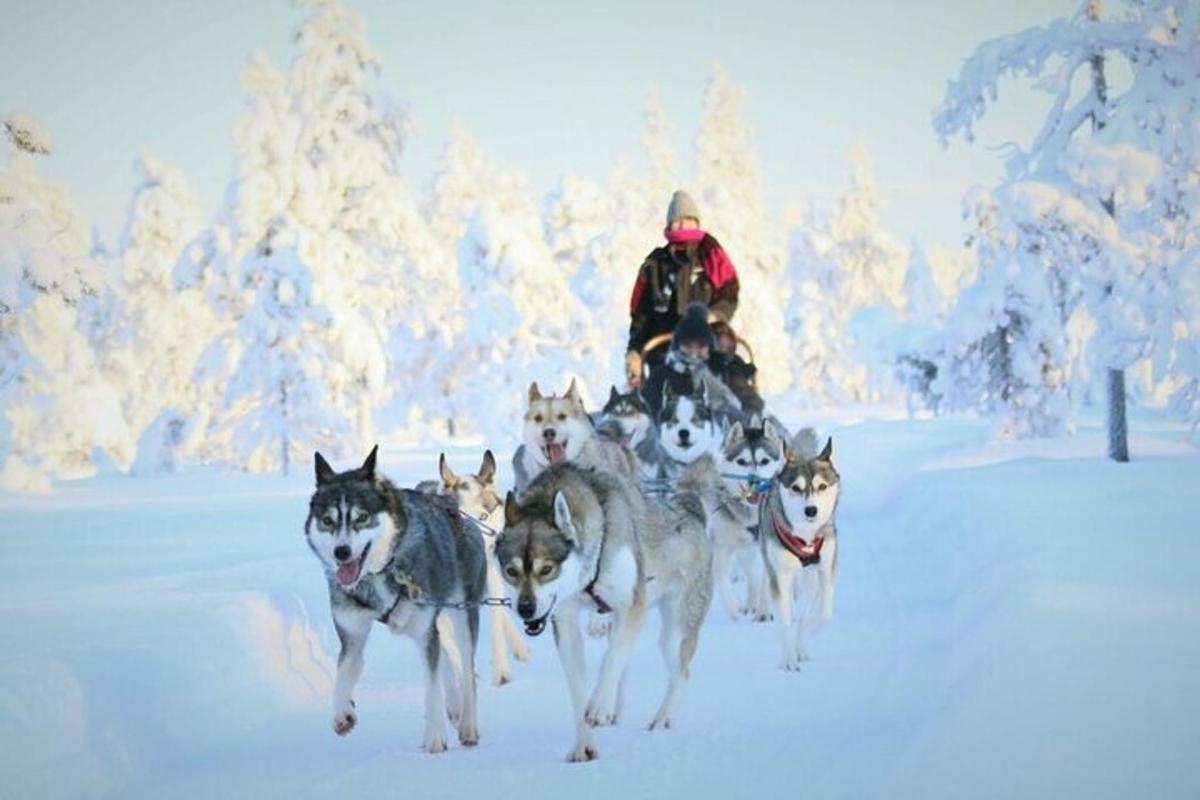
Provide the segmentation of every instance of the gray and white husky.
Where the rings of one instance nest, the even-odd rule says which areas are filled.
[[[597,427],[587,412],[573,378],[566,392],[563,396],[542,396],[536,381],[530,385],[523,429],[523,443],[513,456],[515,482],[518,491],[523,490],[537,474],[552,464],[570,462],[613,472],[636,480],[638,468],[635,456],[615,433]]]
[[[821,452],[814,455],[816,438],[806,430],[797,435],[793,456],[777,478],[760,509],[761,548],[781,636],[782,652],[780,666],[786,670],[797,670],[807,658],[803,636],[831,617],[837,571],[837,537],[835,516],[840,492],[840,477],[832,462],[832,439],[828,440]]]
[[[770,606],[758,543],[760,536],[759,507],[773,481],[786,464],[787,441],[772,421],[753,416],[745,424],[736,421],[725,435],[715,457],[716,468],[721,479],[715,508],[710,509],[708,528],[714,547],[714,572],[718,593],[727,611],[734,620],[744,614],[757,621],[766,621],[770,616]],[[733,590],[731,571],[735,566],[747,582],[745,602],[738,601]]]
[[[647,500],[630,481],[615,474],[565,463],[552,466],[538,475],[519,498],[510,492],[505,505],[506,527],[496,546],[497,560],[507,582],[515,589],[517,610],[530,636],[539,634],[550,621],[574,708],[576,743],[568,755],[568,761],[586,761],[597,757],[592,728],[616,723],[628,656],[649,607],[658,606],[663,621],[660,645],[668,673],[668,688],[650,729],[671,727],[678,691],[687,674],[711,599],[711,551],[704,532],[704,510],[695,498],[682,497],[669,504]],[[592,610],[613,614],[609,642],[590,701],[585,696],[586,672],[580,614]]]
[[[658,419],[659,441],[665,455],[664,468],[668,478],[676,479],[686,466],[706,454],[711,454],[720,440],[721,430],[717,416],[708,403],[708,391],[705,383],[698,383],[692,394],[680,395],[666,381],[663,392],[663,402]]]
[[[668,459],[659,439],[657,426],[653,418],[651,410],[639,390],[634,389],[622,394],[615,386],[610,389],[610,395],[601,412],[600,421],[601,425],[613,425],[619,431],[623,441],[634,453],[638,462],[641,480],[654,487],[668,479]]]
[[[454,497],[461,511],[481,523],[487,562],[487,591],[489,597],[500,597],[503,593],[503,582],[494,559],[495,540],[504,527],[503,501],[495,487],[495,461],[491,450],[486,450],[478,473],[460,476],[450,467],[443,453],[439,459],[439,483],[436,490]],[[512,681],[512,669],[509,659],[510,655],[520,661],[528,660],[529,648],[512,621],[512,616],[503,608],[494,605],[491,610],[491,665],[492,683],[498,687]]]
[[[446,750],[446,700],[450,702],[451,717],[456,717],[460,744],[471,746],[478,743],[474,662],[479,616],[477,604],[464,609],[444,609],[453,625],[454,651],[461,661],[455,681],[448,679],[445,699],[437,678],[448,678],[436,622],[441,603],[478,604],[484,590],[486,570],[483,541],[475,524],[461,518],[452,500],[416,491],[400,489],[375,471],[377,446],[359,468],[337,474],[319,453],[315,454],[316,485],[305,526],[307,542],[326,570],[333,620],[341,644],[333,701],[333,731],[342,736],[352,731],[358,719],[352,694],[363,669],[363,653],[373,623],[382,622],[394,632],[415,639],[425,656],[425,716],[424,749],[432,754]]]

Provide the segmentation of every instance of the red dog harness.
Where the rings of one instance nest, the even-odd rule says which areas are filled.
[[[779,514],[773,512],[772,517],[774,532],[779,542],[800,561],[804,567],[820,562],[820,553],[825,537],[816,537],[811,544],[799,537],[793,535],[792,530],[786,523],[782,521]]]

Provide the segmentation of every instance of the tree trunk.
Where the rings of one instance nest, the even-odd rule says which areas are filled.
[[[281,471],[283,476],[288,476],[290,472],[290,439],[287,424],[288,394],[286,383],[280,382],[280,391],[281,415],[284,419],[283,433],[281,437]]]
[[[1107,372],[1107,403],[1108,455],[1112,460],[1123,463],[1129,461],[1127,436],[1125,380],[1123,370],[1109,368]],[[1107,85],[1104,69],[1104,56],[1097,52],[1090,60],[1093,89],[1101,106],[1107,101]],[[1088,8],[1089,20],[1098,21],[1100,14],[1100,0],[1090,0]],[[1115,216],[1114,197],[1100,199],[1110,217]],[[1092,131],[1102,130],[1106,121],[1097,114],[1092,114]]]
[[[1123,463],[1129,461],[1127,437],[1125,379],[1123,370],[1109,369],[1107,374],[1108,418],[1108,455],[1112,460]]]

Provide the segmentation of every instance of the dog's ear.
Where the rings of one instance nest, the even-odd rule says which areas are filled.
[[[582,408],[583,406],[583,402],[578,390],[576,379],[573,376],[564,396],[574,404]]]
[[[787,465],[793,465],[797,463],[798,459],[796,451],[790,444],[785,442],[783,448],[784,457]]]
[[[568,503],[562,490],[555,492],[553,504],[554,508],[554,517],[555,527],[562,533],[564,537],[573,542],[577,541],[576,530]]]
[[[664,406],[677,396],[673,386],[669,379],[663,381],[662,388],[662,398]]]
[[[774,420],[770,417],[762,421],[762,428],[764,437],[768,439],[783,445],[785,441],[785,437]]]
[[[507,528],[515,525],[521,519],[521,511],[514,492],[510,490],[506,496],[504,509],[505,519],[505,527]]]
[[[825,446],[815,460],[831,463],[832,451],[832,438],[829,437]]]
[[[698,381],[698,386],[694,387],[693,395],[700,405],[707,405],[708,393],[707,383],[702,379]]]
[[[360,469],[368,481],[374,482],[376,476],[375,471],[378,447],[377,443],[372,449]]]
[[[757,412],[752,414],[745,427],[752,430],[761,430],[766,434],[764,423],[760,415]]]
[[[528,391],[528,398],[529,402],[537,401],[542,399],[542,395],[536,382],[537,381],[531,383]]]
[[[615,385],[610,388],[609,403],[616,403],[619,399],[620,396],[617,389]]]
[[[315,459],[314,457],[315,466],[316,482],[318,486],[329,482],[336,477],[336,474],[324,457],[319,452],[314,451]]]
[[[726,433],[724,441],[724,446],[728,448],[731,444],[744,436],[744,429],[741,421],[737,421],[729,429]]]
[[[458,477],[449,466],[444,453],[439,455],[439,475],[443,485],[447,488],[451,488],[456,485],[458,481]]]
[[[492,483],[495,475],[496,464],[493,452],[489,449],[484,452],[479,472],[476,477],[483,483],[488,484]]]

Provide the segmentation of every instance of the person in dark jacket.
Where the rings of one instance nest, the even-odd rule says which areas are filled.
[[[631,318],[626,358],[626,375],[631,387],[641,386],[644,373],[643,361],[660,364],[665,354],[665,347],[643,355],[642,350],[650,340],[659,335],[673,332],[690,303],[699,302],[708,308],[709,319],[731,321],[737,309],[739,284],[735,268],[720,244],[700,227],[699,211],[693,199],[681,190],[674,193],[667,211],[666,245],[657,248],[649,254],[641,266],[632,293],[630,306]]]
[[[702,364],[723,384],[729,389],[742,413],[762,413],[764,405],[757,391],[755,379],[756,368],[735,354],[716,350],[714,333],[707,320],[707,310],[700,302],[689,305],[674,331],[669,351],[662,361],[651,362],[650,373],[642,388],[642,395],[656,420],[662,408],[664,385],[669,384],[677,395],[692,395],[697,367]],[[709,401],[719,404],[715,398]]]

